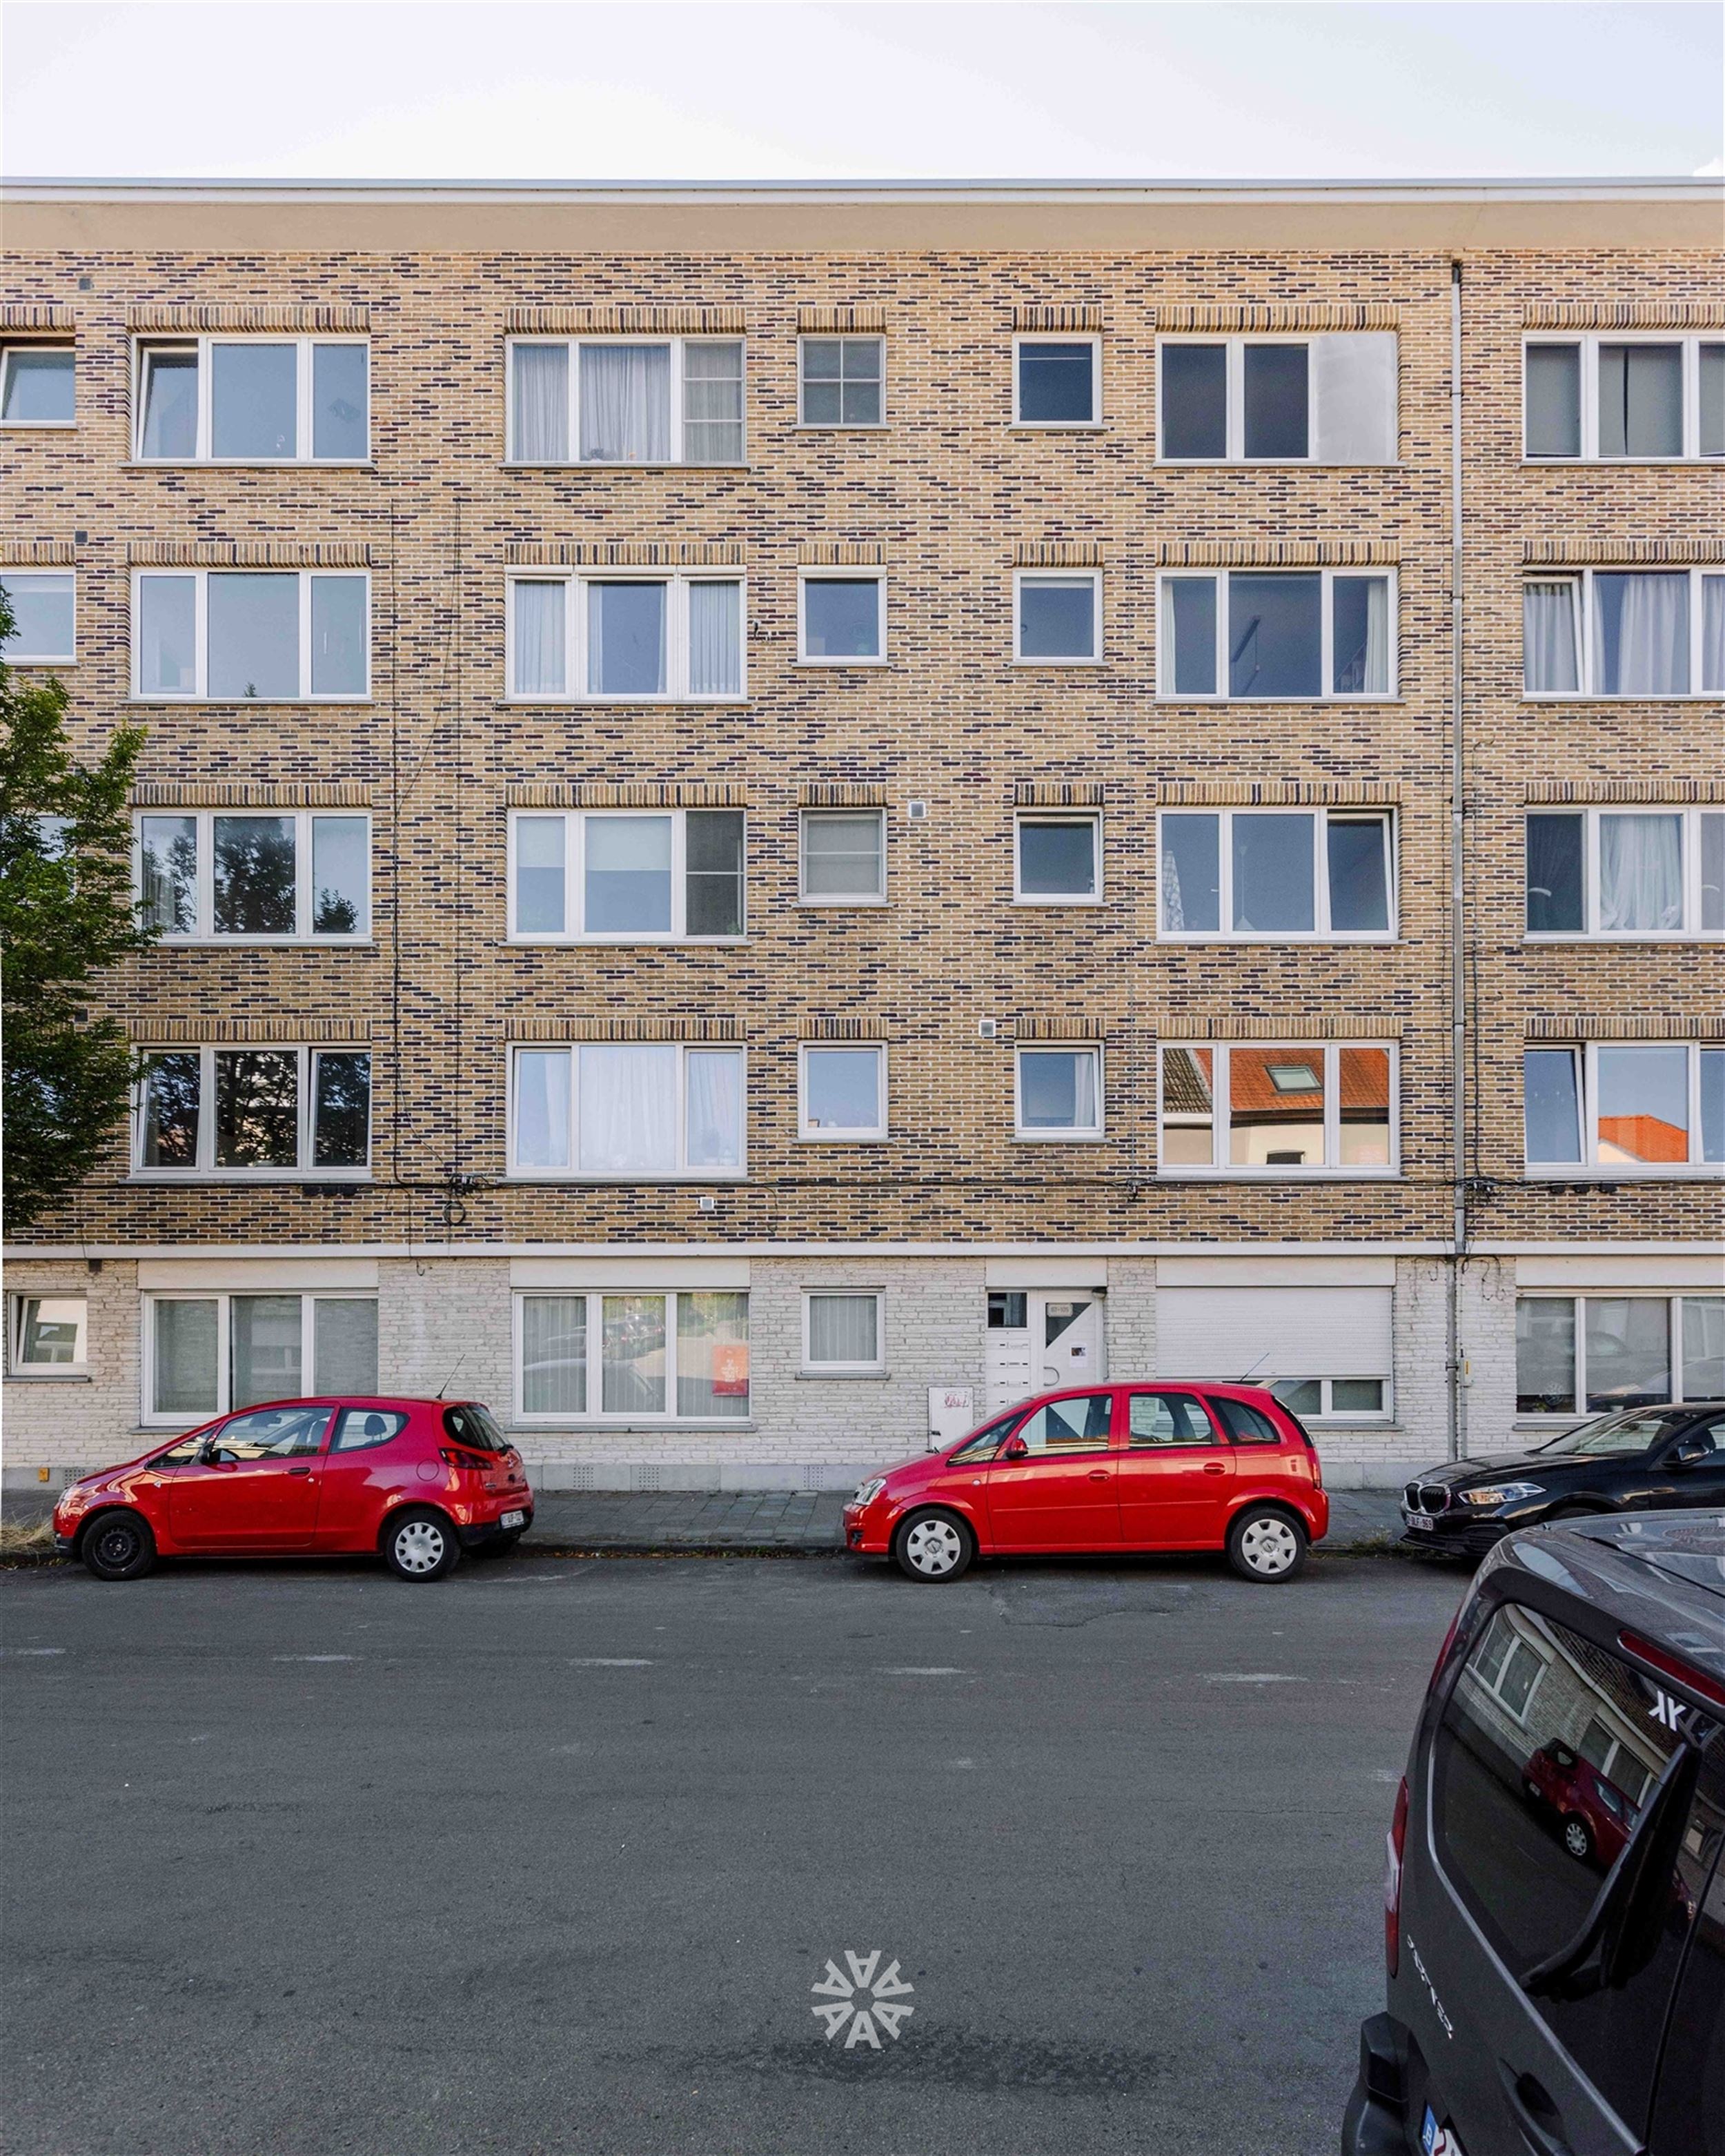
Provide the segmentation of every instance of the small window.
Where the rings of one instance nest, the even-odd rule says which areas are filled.
[[[800,896],[804,902],[827,904],[877,904],[885,901],[885,811],[877,809],[845,811],[811,811],[802,814],[800,833]]]
[[[82,1369],[86,1365],[87,1300],[80,1296],[20,1296],[14,1299],[11,1366],[18,1372]]]
[[[1163,575],[1160,582],[1158,677],[1162,698],[1307,701],[1384,698],[1396,695],[1396,583],[1392,573],[1326,569],[1312,571],[1245,571]]]
[[[1584,337],[1529,339],[1524,348],[1524,454],[1534,460],[1681,460],[1725,454],[1725,342],[1666,332],[1631,336],[1621,332]]]
[[[1127,1439],[1131,1449],[1152,1449],[1215,1445],[1219,1440],[1202,1403],[1195,1394],[1174,1392],[1132,1392],[1128,1396]]]
[[[1020,338],[1016,341],[1014,423],[1022,428],[1093,428],[1101,421],[1099,337]]]
[[[1277,1378],[1271,1387],[1277,1399],[1294,1414],[1314,1421],[1382,1420],[1388,1414],[1387,1384],[1384,1378]],[[1218,1403],[1230,1416],[1241,1405],[1237,1402]]]
[[[1524,693],[1527,696],[1661,698],[1716,694],[1725,689],[1725,574],[1674,567],[1646,571],[1586,570],[1568,576],[1529,578],[1523,584]]]
[[[989,1291],[987,1299],[986,1324],[988,1329],[1023,1331],[1028,1328],[1028,1296],[1024,1291]]]
[[[376,1409],[350,1408],[341,1410],[331,1449],[333,1453],[372,1450],[391,1441],[407,1427],[409,1418],[402,1412]]]
[[[696,338],[654,340],[619,338],[588,341],[513,340],[509,349],[509,454],[511,462],[531,465],[732,465],[742,463],[744,453],[744,359],[741,340]]]
[[[674,941],[740,937],[744,929],[745,817],[741,810],[675,810],[662,812],[596,811],[557,814],[515,813],[511,817],[511,937],[516,940]]]
[[[883,1296],[876,1291],[809,1291],[804,1296],[804,1368],[823,1374],[880,1372],[884,1368]]]
[[[533,576],[508,579],[509,695],[518,699],[558,701],[691,701],[739,698],[744,689],[743,587],[739,578]]]
[[[1159,455],[1165,461],[1307,462],[1336,465],[1391,464],[1397,459],[1397,336],[1392,331],[1291,337],[1163,338],[1159,346]]]
[[[1526,1165],[1532,1174],[1585,1172],[1604,1175],[1714,1174],[1725,1168],[1725,1048],[1674,1041],[1530,1048],[1523,1053]]]
[[[886,1050],[880,1045],[804,1045],[801,1050],[802,1105],[799,1134],[806,1138],[851,1141],[883,1138],[886,1135]]]
[[[1384,1175],[1395,1173],[1398,1158],[1395,1049],[1389,1045],[1299,1043],[1283,1047],[1239,1044],[1163,1046],[1161,1050],[1159,1173],[1167,1175],[1214,1173],[1251,1175]]]
[[[365,573],[212,571],[136,572],[133,583],[134,693],[142,699],[173,701],[358,701],[369,698],[369,580]]]
[[[1393,819],[1383,811],[1272,810],[1164,811],[1160,817],[1160,921],[1163,937],[1229,937],[1245,941],[1389,940],[1394,934]]]
[[[1030,905],[1095,903],[1101,898],[1101,829],[1098,817],[1021,816],[1017,820],[1015,901]]]
[[[738,1049],[650,1042],[588,1042],[571,1047],[517,1047],[512,1052],[510,1172],[526,1176],[648,1182],[739,1175],[743,1167],[745,1106],[743,1052]]]
[[[1014,578],[1014,656],[1020,662],[1037,664],[1096,663],[1101,656],[1101,577],[1098,572],[1051,573],[1020,572]]]
[[[1707,810],[1645,807],[1530,812],[1526,819],[1527,932],[1529,937],[1563,936],[1646,939],[1725,934],[1725,813]]]
[[[1101,1084],[1101,1051],[1099,1046],[1041,1046],[1017,1050],[1017,1136],[1029,1138],[1099,1138],[1102,1133]]]
[[[826,428],[875,428],[884,424],[884,339],[876,336],[847,337],[804,337],[800,343],[800,421],[803,426]]]
[[[370,1055],[366,1050],[205,1047],[153,1052],[146,1056],[135,1114],[135,1172],[153,1179],[193,1174],[249,1180],[300,1176],[341,1181],[362,1178],[369,1169]]]
[[[369,353],[365,339],[205,336],[140,344],[137,360],[137,458],[145,461],[237,463],[364,463],[369,454]]]
[[[311,811],[238,814],[185,809],[136,816],[136,886],[142,921],[167,940],[362,941],[370,934],[370,817]]]
[[[0,648],[0,656],[9,665],[69,664],[75,662],[75,573],[72,571],[34,571],[8,567],[0,572],[0,592],[13,611],[13,628]]]
[[[377,1391],[377,1298],[372,1296],[273,1294],[152,1296],[145,1300],[144,1336],[146,1423],[186,1421],[313,1393],[362,1397]],[[329,1411],[318,1411],[318,1438]]]
[[[1113,1403],[1112,1393],[1103,1391],[1050,1401],[1034,1411],[1017,1431],[1033,1457],[1105,1450],[1109,1448]]]
[[[0,425],[69,427],[75,422],[74,350],[72,345],[32,344],[9,345],[0,351]]]
[[[805,572],[799,576],[800,632],[798,656],[804,664],[852,665],[879,663],[885,659],[885,579],[878,576],[819,576]]]

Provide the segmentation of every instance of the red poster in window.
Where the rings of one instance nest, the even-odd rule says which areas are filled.
[[[747,1342],[716,1342],[712,1350],[712,1393],[716,1396],[747,1396],[749,1383],[748,1368],[749,1353]]]

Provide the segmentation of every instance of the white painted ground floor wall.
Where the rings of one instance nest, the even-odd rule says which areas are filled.
[[[1112,1378],[1246,1375],[1240,1358],[1259,1332],[1272,1347],[1253,1378],[1307,1378],[1384,1382],[1380,1414],[1308,1417],[1332,1486],[1392,1486],[1446,1454],[1449,1260],[1440,1254],[1278,1250],[1214,1252],[955,1250],[937,1253],[769,1250],[651,1251],[635,1245],[624,1250],[454,1254],[162,1251],[74,1260],[20,1251],[8,1265],[7,1484],[52,1483],[145,1450],[153,1437],[208,1418],[151,1413],[149,1342],[158,1300],[254,1296],[376,1299],[378,1389],[485,1399],[512,1435],[542,1487],[646,1488],[839,1487],[928,1443],[931,1389],[972,1390],[979,1421],[1001,1377],[1000,1327],[1026,1324],[1033,1384],[1082,1383],[1088,1369]],[[747,1353],[725,1365],[731,1406],[746,1382],[747,1413],[718,1419],[524,1414],[520,1363],[522,1298],[585,1296],[596,1327],[605,1296],[747,1296]],[[1517,1302],[1533,1296],[1697,1301],[1713,1325],[1725,1282],[1721,1250],[1641,1248],[1480,1253],[1464,1262],[1460,1281],[1466,1451],[1473,1456],[1513,1450],[1577,1417],[1517,1418]],[[809,1295],[878,1295],[880,1368],[844,1374],[809,1369]],[[25,1368],[21,1318],[35,1297],[85,1306],[82,1363]],[[1101,1304],[1089,1355],[1042,1377],[1044,1337],[1086,1299]],[[1193,1368],[1208,1339],[1228,1365]]]

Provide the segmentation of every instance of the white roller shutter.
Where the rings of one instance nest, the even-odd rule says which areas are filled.
[[[1168,1287],[1157,1291],[1157,1368],[1158,1376],[1266,1382],[1279,1378],[1391,1377],[1391,1290],[1386,1286],[1277,1287]]]
[[[1316,418],[1315,460],[1327,465],[1364,465],[1396,462],[1398,449],[1397,377],[1398,336],[1394,331],[1322,335],[1312,340]]]

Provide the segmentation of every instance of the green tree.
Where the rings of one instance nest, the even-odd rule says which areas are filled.
[[[143,737],[141,728],[118,728],[95,765],[76,762],[66,737],[67,690],[56,678],[22,687],[0,662],[0,998],[3,998],[3,1191],[9,1232],[17,1234],[90,1171],[112,1127],[126,1111],[134,1061],[124,1030],[115,1019],[87,1015],[104,972],[155,939],[138,921],[132,901],[128,796]],[[14,627],[11,608],[0,588],[0,649]]]

